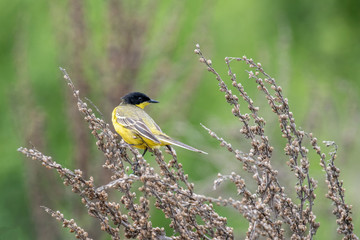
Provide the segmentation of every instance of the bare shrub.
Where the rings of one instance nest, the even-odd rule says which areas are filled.
[[[250,152],[244,152],[234,147],[207,127],[203,126],[220,144],[233,154],[235,160],[240,161],[243,171],[250,173],[257,187],[255,191],[250,190],[246,181],[241,175],[233,173],[229,175],[219,174],[214,183],[215,188],[225,181],[230,181],[236,186],[238,198],[234,199],[222,197],[214,198],[194,193],[194,184],[189,181],[174,151],[165,150],[171,157],[170,162],[165,162],[163,153],[157,149],[152,150],[159,170],[155,170],[139,152],[120,139],[118,135],[112,132],[108,123],[94,114],[92,109],[82,99],[66,71],[61,69],[77,103],[78,109],[83,115],[92,133],[97,140],[98,149],[103,152],[106,159],[103,167],[111,172],[111,182],[98,187],[93,176],[85,180],[81,170],[69,170],[34,148],[21,148],[17,150],[28,157],[41,162],[45,167],[56,170],[67,186],[71,186],[73,192],[79,195],[90,216],[99,220],[101,229],[107,233],[114,239],[120,239],[123,235],[127,238],[150,239],[234,239],[233,229],[228,226],[227,219],[216,212],[213,207],[213,203],[233,208],[247,220],[249,225],[246,235],[246,239],[257,239],[261,237],[272,239],[286,239],[290,234],[292,239],[313,239],[320,225],[313,211],[315,204],[317,182],[309,174],[310,162],[308,152],[314,150],[320,158],[320,164],[324,170],[329,191],[326,196],[334,205],[334,213],[338,227],[338,233],[343,235],[343,239],[359,239],[354,233],[351,215],[351,207],[345,203],[344,193],[345,191],[339,178],[340,171],[334,164],[337,148],[334,142],[326,142],[326,146],[333,146],[334,150],[327,156],[322,151],[313,134],[305,132],[297,127],[287,99],[283,96],[282,88],[276,84],[275,80],[265,72],[261,65],[246,57],[238,58],[225,57],[231,84],[236,90],[238,94],[233,94],[228,85],[212,66],[211,60],[206,59],[197,44],[195,51],[210,72],[215,75],[221,91],[225,93],[225,99],[232,107],[232,114],[241,121],[241,133],[247,140],[251,147]],[[257,83],[258,88],[266,98],[271,109],[278,116],[282,137],[287,140],[283,153],[288,157],[287,166],[297,180],[295,187],[297,200],[290,198],[286,193],[278,178],[278,172],[271,163],[274,147],[270,145],[269,138],[265,133],[266,120],[259,115],[259,110],[236,77],[231,68],[232,61],[246,62],[253,71],[248,71],[249,77]],[[60,212],[44,207],[45,211],[51,214],[80,239],[90,239],[88,233],[77,225],[73,219],[67,220]],[[150,220],[150,210],[154,207],[160,209],[171,222],[172,233],[166,233],[164,229],[154,226]],[[121,198],[117,203],[109,200],[110,189],[121,192]],[[245,102],[248,106],[249,113],[241,113],[240,102]],[[304,143],[305,139],[309,141],[312,148],[307,148]],[[153,207],[150,202],[155,202]]]

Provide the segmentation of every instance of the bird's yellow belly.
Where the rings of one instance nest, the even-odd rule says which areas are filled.
[[[136,135],[131,131],[125,128],[119,124],[115,124],[114,122],[114,127],[117,133],[122,137],[125,142],[136,147],[141,149],[145,149],[146,148],[146,144],[144,142],[140,137]]]
[[[160,144],[146,138],[143,138],[137,134],[137,133],[126,128],[121,125],[122,124],[117,123],[116,116],[115,117],[113,112],[113,116],[112,121],[116,132],[122,137],[125,142],[131,145],[140,149],[142,149],[151,148],[151,149],[160,147],[168,144],[161,142]]]

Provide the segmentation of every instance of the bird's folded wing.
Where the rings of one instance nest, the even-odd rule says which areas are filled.
[[[148,139],[155,142],[156,143],[160,143],[160,140],[156,138],[156,137],[147,126],[141,119],[137,120],[132,119],[132,118],[120,116],[117,113],[116,118],[117,116],[117,122],[126,128],[134,131],[139,134],[139,135]]]

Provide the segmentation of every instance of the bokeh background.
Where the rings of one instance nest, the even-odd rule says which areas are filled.
[[[148,111],[170,136],[208,152],[208,157],[177,148],[178,156],[196,187],[197,192],[213,196],[236,197],[234,186],[225,184],[214,192],[212,184],[218,173],[242,172],[241,165],[201,128],[200,121],[240,149],[247,150],[250,144],[239,134],[240,124],[233,116],[214,78],[198,60],[198,56],[193,53],[195,44],[199,43],[205,55],[211,59],[215,68],[226,78],[225,56],[248,56],[261,63],[265,70],[275,78],[288,98],[298,126],[315,134],[319,140],[335,140],[339,147],[337,162],[345,185],[347,202],[353,205],[354,225],[360,227],[359,172],[360,139],[359,135],[360,43],[360,4],[359,0],[297,1],[213,1],[117,1],[74,0],[60,1],[0,0],[0,7],[0,129],[0,189],[0,239],[70,239],[75,238],[39,207],[43,205],[63,212],[67,218],[73,218],[96,239],[106,239],[96,222],[88,217],[77,196],[63,186],[57,174],[22,156],[16,149],[21,146],[34,146],[70,169],[81,168],[87,176],[93,176],[99,184],[106,182],[107,172],[101,168],[104,158],[96,149],[95,142],[77,109],[59,70],[59,66],[66,68],[83,97],[87,97],[98,107],[108,122],[113,108],[118,104],[121,96],[130,91],[142,91],[161,103],[148,107]],[[267,133],[276,151],[272,162],[279,168],[281,178],[290,196],[294,196],[293,185],[295,178],[286,165],[287,158],[282,153],[284,145],[276,118],[268,108],[265,98],[256,90],[256,86],[246,76],[244,63],[234,63],[233,69],[267,121]],[[335,217],[331,214],[332,204],[322,196],[327,190],[317,156],[311,154],[311,173],[319,182],[314,209],[321,226],[316,239],[337,239]],[[243,238],[248,223],[231,209],[218,208],[221,215],[226,216],[238,239]],[[155,210],[152,219],[155,226],[168,226],[162,214]],[[354,231],[359,235],[360,229]]]

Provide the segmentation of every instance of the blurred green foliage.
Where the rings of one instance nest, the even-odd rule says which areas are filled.
[[[211,58],[215,68],[225,77],[227,70],[223,60],[225,56],[249,56],[262,63],[267,72],[277,79],[289,101],[299,126],[314,133],[321,140],[335,140],[339,146],[338,162],[347,191],[346,201],[354,206],[354,226],[360,226],[360,199],[357,187],[359,163],[359,116],[360,36],[360,2],[355,0],[305,1],[152,1],[66,1],[62,2],[2,0],[0,4],[0,99],[1,119],[0,149],[1,155],[0,182],[2,193],[0,200],[0,239],[65,239],[73,236],[64,233],[59,224],[40,209],[39,204],[61,210],[69,218],[73,217],[87,230],[98,228],[96,224],[88,220],[84,210],[68,189],[64,190],[58,177],[20,155],[16,150],[19,146],[34,145],[46,154],[53,156],[55,160],[71,168],[86,167],[87,174],[106,181],[106,173],[95,169],[101,168],[103,157],[95,150],[94,143],[74,106],[58,67],[65,66],[82,95],[93,100],[108,121],[112,109],[124,93],[134,90],[141,91],[159,100],[161,104],[148,108],[149,112],[170,136],[209,152],[208,157],[177,149],[186,171],[200,193],[216,196],[235,190],[231,185],[212,191],[212,182],[218,173],[241,172],[241,166],[201,129],[200,122],[241,148],[249,147],[238,132],[239,122],[234,118],[221,93],[217,89],[217,82],[198,61],[193,52],[195,42],[200,44],[205,55]],[[273,159],[286,172],[285,157],[281,154],[284,144],[279,134],[277,121],[267,108],[265,99],[257,92],[255,84],[247,80],[243,63],[235,63],[233,67],[249,94],[263,110],[268,123],[268,133],[277,152]],[[337,239],[335,219],[331,214],[331,205],[323,196],[327,190],[317,157],[313,155],[312,170],[319,183],[315,205],[318,220],[321,224],[316,239]],[[240,238],[247,228],[246,222],[229,209],[219,208],[220,213],[226,216]],[[161,214],[153,212],[154,225],[166,227]],[[102,233],[93,233],[98,240]],[[88,158],[81,157],[86,149]],[[293,195],[291,186],[287,191]]]

